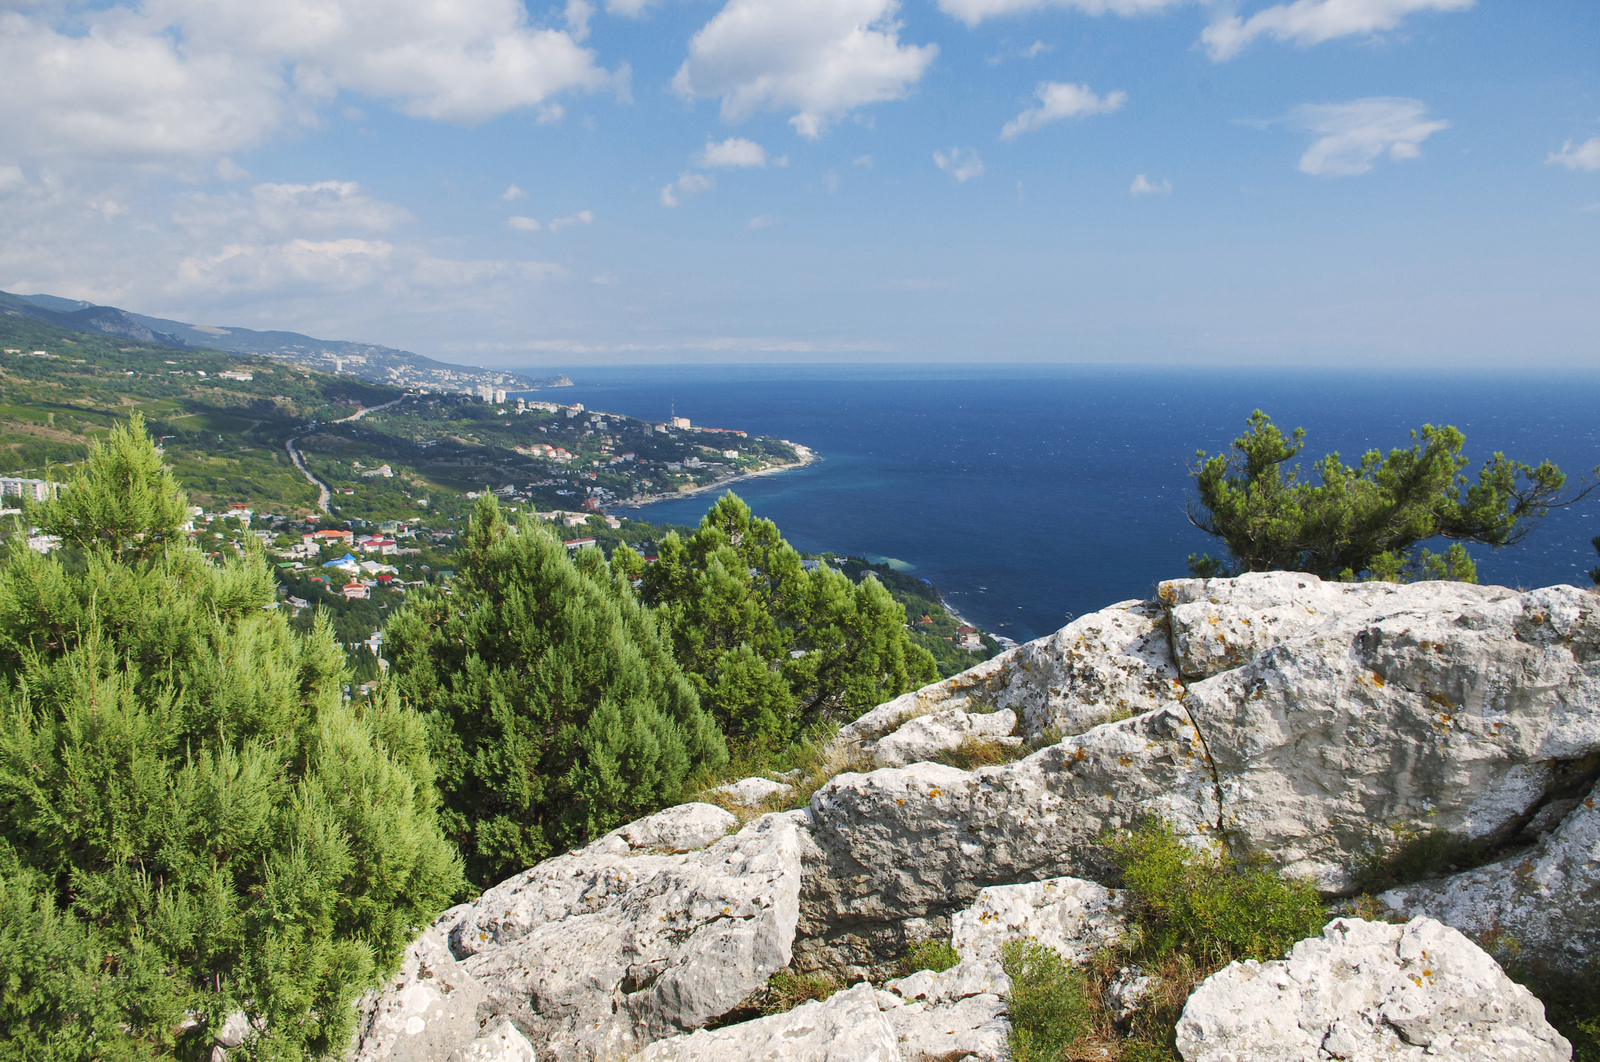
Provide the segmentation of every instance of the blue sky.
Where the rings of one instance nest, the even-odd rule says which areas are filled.
[[[72,296],[204,324],[281,328],[402,347],[451,360],[573,369],[597,362],[1054,361],[1467,366],[1487,368],[1594,367],[1600,336],[1600,7],[1589,0],[1516,4],[1463,0],[1296,0],[1290,3],[1147,0],[606,0],[526,7],[514,0],[265,0],[247,5],[155,0],[140,5],[11,3],[0,16],[0,289]]]

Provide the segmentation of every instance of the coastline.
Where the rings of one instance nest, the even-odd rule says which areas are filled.
[[[659,502],[684,499],[705,492],[721,489],[737,482],[778,474],[807,466],[821,459],[816,452],[808,448],[797,448],[801,453],[801,460],[734,476],[686,490],[646,496],[643,500],[632,500],[616,504],[608,509],[629,509],[640,510],[649,505]]]
[[[948,615],[957,621],[960,625],[969,626],[992,638],[1000,645],[1003,652],[1017,647],[1020,643],[1006,636],[1000,635],[986,629],[971,621],[950,605],[942,590],[937,595],[940,604]]]

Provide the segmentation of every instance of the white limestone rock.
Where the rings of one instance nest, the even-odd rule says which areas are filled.
[[[1316,576],[1297,572],[1259,572],[1228,579],[1188,579],[1164,581],[1158,588],[1158,599],[1170,609],[1172,651],[1185,678],[1201,679],[1244,665],[1273,646],[1334,620],[1371,608],[1382,608],[1386,600],[1401,595],[1414,607],[1431,596],[1454,601],[1464,593],[1482,601],[1500,600],[1515,594],[1507,588],[1436,582],[1410,584],[1325,582]]]
[[[466,1046],[457,1050],[450,1055],[447,1062],[535,1062],[536,1054],[531,1044],[510,1021],[503,1019]]]
[[[998,962],[1002,946],[1009,940],[1030,938],[1054,950],[1070,963],[1082,965],[1101,949],[1118,943],[1126,935],[1129,923],[1125,893],[1081,878],[1060,877],[1047,880],[984,888],[972,906],[952,917],[952,945],[965,963]]]
[[[1034,738],[1053,727],[1066,735],[1078,734],[1103,721],[1122,718],[1177,703],[1181,689],[1165,631],[1166,615],[1160,602],[1125,601],[1076,620],[1055,633],[1018,646],[960,674],[895,698],[840,730],[839,741],[848,751],[868,746],[917,717],[948,710],[975,713],[1011,709],[1021,716],[1023,737]]]
[[[1600,598],[1563,585],[1521,594],[1455,583],[1427,583],[1395,587],[1375,604],[1328,620],[1263,652],[1247,665],[1191,685],[1186,706],[1200,726],[1217,769],[1227,834],[1242,854],[1259,855],[1287,874],[1309,878],[1326,894],[1354,891],[1374,857],[1385,859],[1422,832],[1440,832],[1455,840],[1494,844],[1509,840],[1563,772],[1558,761],[1583,759],[1600,748]]]
[[[853,966],[858,973],[873,970],[919,935],[902,929],[909,921],[941,916],[973,903],[982,887],[1060,876],[1102,877],[1111,870],[1096,839],[1106,830],[1127,827],[1155,814],[1201,835],[1218,817],[1212,777],[1196,732],[1184,714],[1163,709],[1098,727],[1011,764],[966,772],[933,762],[840,775],[816,792],[808,809],[809,837],[801,921],[803,966]]]
[[[1377,898],[1391,910],[1404,917],[1427,915],[1466,933],[1493,949],[1515,947],[1522,957],[1537,956],[1557,972],[1580,976],[1600,954],[1600,811],[1596,807],[1599,789],[1586,794],[1558,826],[1531,848],[1502,861],[1445,877],[1392,889]]]
[[[771,799],[786,799],[794,793],[793,785],[761,777],[749,777],[714,787],[709,793],[743,808],[758,808]]]
[[[358,1024],[347,1062],[432,1062],[473,1041],[480,1033],[478,1007],[486,1000],[486,989],[456,960],[447,943],[448,929],[470,909],[464,905],[447,911],[407,947],[400,970],[381,990],[370,993],[358,1004]]]
[[[1481,1062],[1567,1062],[1572,1048],[1545,1020],[1542,1003],[1508,978],[1491,957],[1458,932],[1430,919],[1418,918],[1403,926],[1336,918],[1321,936],[1298,942],[1286,961],[1235,963],[1206,979],[1188,1000],[1177,1027],[1177,1047],[1185,1062],[1310,1062],[1340,1058],[1349,1062]]]
[[[582,849],[547,861],[486,892],[452,928],[449,941],[464,967],[486,988],[488,1012],[512,1019],[533,1044],[541,1062],[585,1061],[626,1058],[653,1040],[693,1029],[734,1009],[770,976],[790,962],[800,880],[799,834],[792,817],[768,815],[696,852],[659,855],[655,843],[666,837],[683,843],[685,817],[671,818],[672,811],[642,821]]]
[[[705,1030],[657,1041],[636,1056],[636,1062],[904,1062],[895,1031],[881,1010],[871,984],[862,983],[822,1001],[810,1001],[788,1012],[714,1030]]]
[[[912,719],[879,740],[863,747],[862,751],[878,766],[896,767],[931,760],[940,754],[956,749],[969,739],[989,739],[1020,746],[1023,739],[1011,736],[1017,722],[1017,714],[1008,709],[987,713],[964,712],[959,709],[946,709]]]
[[[1006,1015],[1006,1003],[997,993],[967,995],[946,1005],[934,1006],[920,1002],[886,1005],[884,1014],[896,1036],[901,1057],[911,1060],[975,1058],[987,1062],[1006,1062],[1009,1058],[1008,1044],[1010,1025]]]

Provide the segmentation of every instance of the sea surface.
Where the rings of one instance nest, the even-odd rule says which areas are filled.
[[[673,412],[701,425],[775,436],[814,448],[822,459],[806,468],[732,485],[758,515],[770,518],[797,549],[884,559],[939,586],[951,606],[981,627],[1019,641],[1047,634],[1077,616],[1129,598],[1147,597],[1162,579],[1184,576],[1189,553],[1220,550],[1184,514],[1191,492],[1188,470],[1197,450],[1220,451],[1241,433],[1252,410],[1262,408],[1285,430],[1305,426],[1308,459],[1336,450],[1352,465],[1367,449],[1410,445],[1409,432],[1425,423],[1454,425],[1465,433],[1470,474],[1495,450],[1530,463],[1552,459],[1574,480],[1600,463],[1600,375],[1555,376],[1089,367],[713,366],[568,368],[575,385],[539,397],[657,421]],[[1553,512],[1522,545],[1499,550],[1470,546],[1483,581],[1530,588],[1562,582],[1588,585],[1587,570],[1600,561],[1589,542],[1600,530],[1599,492],[1581,505]],[[616,513],[661,523],[696,524],[718,495],[707,493]]]

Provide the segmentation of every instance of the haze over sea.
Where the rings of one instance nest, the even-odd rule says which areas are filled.
[[[1442,372],[1309,372],[1065,366],[691,366],[569,369],[576,386],[539,397],[660,421],[673,409],[699,426],[734,428],[785,438],[817,449],[823,459],[804,469],[740,482],[732,488],[799,549],[884,558],[942,588],[950,605],[987,630],[1021,641],[1054,631],[1068,619],[1128,598],[1147,597],[1158,580],[1184,576],[1187,555],[1218,546],[1186,521],[1187,467],[1198,448],[1218,452],[1242,431],[1250,411],[1261,407],[1285,430],[1307,427],[1306,459],[1337,449],[1349,464],[1367,450],[1409,444],[1408,432],[1424,423],[1453,424],[1465,433],[1470,475],[1496,449],[1531,464],[1549,458],[1574,480],[1600,462],[1596,375],[1455,375]],[[1564,582],[1585,585],[1597,558],[1588,540],[1600,531],[1599,496],[1552,513],[1524,544],[1499,550],[1470,546],[1483,581],[1528,587]],[[697,524],[720,491],[618,512],[659,523]]]

